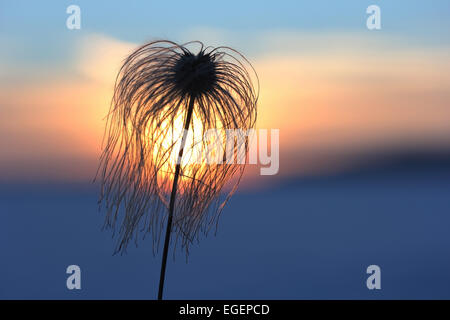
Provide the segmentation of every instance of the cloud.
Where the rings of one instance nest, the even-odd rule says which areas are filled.
[[[258,128],[280,128],[280,175],[324,170],[351,159],[359,152],[397,148],[407,145],[446,147],[450,139],[450,110],[447,105],[450,98],[450,80],[448,54],[450,48],[416,46],[390,36],[369,37],[365,34],[332,33],[326,32],[304,33],[285,30],[256,33],[252,36],[232,33],[221,29],[197,28],[183,31],[180,41],[198,39],[213,45],[225,44],[236,48],[249,57],[258,72],[261,88],[258,116]],[[105,116],[109,107],[115,78],[123,59],[138,45],[99,34],[89,34],[74,43],[72,59],[65,63],[72,67],[63,72],[55,65],[55,70],[34,68],[32,73],[45,72],[46,77],[23,78],[23,82],[5,83],[0,89],[0,148],[2,152],[0,172],[20,175],[31,171],[39,173],[39,163],[54,163],[55,171],[44,173],[56,177],[71,176],[75,179],[86,179],[92,176],[92,172],[86,172],[84,176],[74,169],[76,162],[91,163],[94,169],[99,155]]]
[[[76,64],[77,70],[84,76],[92,80],[100,82],[104,84],[113,84],[116,76],[124,60],[138,45],[133,43],[121,41],[101,34],[90,34],[80,39],[78,46],[78,52]]]
[[[84,37],[73,45],[75,59],[66,63],[73,68],[67,68],[66,72],[42,70],[39,72],[47,72],[45,77],[33,78],[32,82],[24,75],[23,80],[4,84],[0,89],[0,97],[2,104],[0,111],[0,148],[2,152],[0,167],[3,177],[38,177],[46,179],[91,179],[95,171],[95,163],[99,155],[105,117],[108,110],[115,78],[123,59],[136,45],[119,41],[102,35],[93,34]],[[80,170],[80,164],[85,169],[90,161],[90,171]],[[38,73],[36,68],[33,72]]]

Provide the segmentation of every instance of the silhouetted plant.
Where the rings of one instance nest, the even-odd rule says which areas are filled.
[[[117,77],[112,102],[108,116],[99,169],[97,173],[101,183],[100,201],[106,208],[105,227],[111,227],[120,234],[116,252],[123,252],[132,238],[137,242],[139,232],[152,235],[154,253],[159,248],[162,231],[167,220],[158,299],[162,298],[168,248],[172,241],[174,249],[179,241],[188,254],[189,246],[202,232],[206,234],[217,223],[219,215],[227,201],[235,191],[244,170],[244,165],[235,163],[197,163],[191,161],[186,151],[198,146],[208,148],[207,142],[202,138],[208,129],[217,129],[223,133],[227,129],[249,129],[255,126],[258,94],[252,83],[258,77],[249,62],[239,52],[227,47],[210,48],[197,41],[181,45],[168,41],[156,41],[141,46],[126,59]],[[234,175],[236,179],[234,185],[226,195],[220,196],[222,188]],[[188,47],[199,45],[197,53],[193,53]],[[222,145],[226,150],[225,139],[220,139]],[[248,143],[244,143],[244,151],[248,152]],[[171,232],[176,236],[170,242]],[[233,152],[242,146],[236,145]]]

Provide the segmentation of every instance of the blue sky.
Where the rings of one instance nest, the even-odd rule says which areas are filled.
[[[123,41],[142,42],[154,37],[178,40],[183,30],[199,27],[210,27],[250,35],[271,30],[281,30],[366,32],[365,23],[366,17],[365,10],[369,4],[378,4],[381,8],[383,33],[400,35],[416,42],[442,44],[448,44],[450,25],[448,18],[450,7],[449,1],[433,1],[431,6],[428,1],[278,1],[274,2],[248,1],[228,1],[224,2],[206,1],[197,1],[193,4],[185,1],[128,1],[125,6],[121,2],[103,1],[60,1],[56,2],[2,1],[0,5],[0,32],[2,36],[17,37],[28,42],[38,52],[48,45],[54,46],[72,36],[65,27],[66,7],[72,4],[80,5],[82,13],[82,32],[92,32],[105,34]]]

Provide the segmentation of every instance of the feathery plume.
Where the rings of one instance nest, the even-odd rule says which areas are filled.
[[[245,166],[241,164],[224,161],[208,161],[198,156],[198,150],[209,150],[207,157],[222,156],[221,151],[227,150],[226,130],[234,129],[249,130],[255,126],[259,85],[256,91],[252,83],[258,79],[255,71],[249,62],[238,52],[228,47],[207,48],[200,42],[196,41],[181,45],[168,41],[155,41],[144,45],[133,52],[124,62],[117,77],[111,106],[108,114],[102,154],[97,175],[100,179],[101,191],[99,202],[104,204],[106,211],[105,226],[117,230],[119,238],[115,252],[124,252],[132,239],[137,242],[139,233],[151,234],[154,252],[159,248],[162,231],[166,228],[159,295],[161,299],[168,248],[171,240],[175,248],[178,242],[188,253],[189,246],[202,233],[206,234],[217,223],[221,210],[236,189]],[[224,186],[232,177],[236,177],[234,185],[226,195],[221,195]],[[248,141],[243,145],[234,144],[232,152],[248,151]],[[211,139],[203,138],[213,128],[217,134],[211,149]],[[188,48],[199,46],[195,53]]]

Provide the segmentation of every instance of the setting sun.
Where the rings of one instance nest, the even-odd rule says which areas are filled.
[[[153,160],[159,169],[157,172],[158,176],[158,184],[163,192],[170,192],[171,183],[174,177],[176,165],[178,161],[179,153],[184,131],[185,114],[181,111],[173,118],[173,125],[171,119],[164,119],[158,124],[152,123],[153,128],[147,127],[145,131],[145,138],[148,143],[147,147],[152,148]],[[190,128],[187,132],[183,156],[180,162],[182,169],[179,180],[183,180],[192,175],[194,165],[198,171],[199,166],[204,166],[198,158],[201,154],[202,141],[203,137],[203,126],[201,120],[194,111]]]

